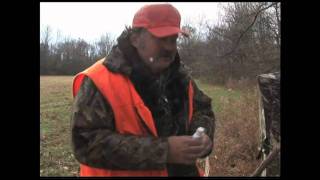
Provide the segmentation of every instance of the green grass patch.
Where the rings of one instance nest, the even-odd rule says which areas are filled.
[[[201,90],[212,99],[212,101],[213,111],[219,113],[217,112],[221,112],[222,108],[222,102],[226,99],[231,100],[229,101],[235,100],[240,98],[242,94],[243,93],[239,90],[228,89],[222,86],[216,86],[209,84],[204,83],[199,80],[195,80],[196,83]]]

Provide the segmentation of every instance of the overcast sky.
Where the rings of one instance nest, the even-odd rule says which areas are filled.
[[[140,7],[146,4],[152,4],[156,2],[128,2],[110,3],[112,2],[100,3],[97,2],[93,3],[76,3],[40,2],[40,32],[42,32],[45,26],[50,25],[54,37],[59,30],[63,37],[67,36],[73,38],[81,38],[90,42],[98,40],[100,36],[108,32],[113,38],[118,37],[126,25],[131,25],[134,14]],[[170,3],[178,9],[182,18],[181,25],[186,22],[197,23],[201,17],[209,21],[213,24],[217,22],[221,5],[217,5],[220,3],[197,3],[193,2],[187,3],[174,2],[176,3]]]

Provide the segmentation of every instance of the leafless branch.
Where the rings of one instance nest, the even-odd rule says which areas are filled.
[[[263,11],[277,4],[277,2],[273,3],[268,6],[261,9],[256,12],[254,18],[252,22],[241,34],[237,40],[234,46],[231,51],[219,57],[223,58],[224,57],[232,54],[238,46],[241,39],[244,35],[254,24],[259,14]]]
[[[254,177],[260,176],[260,175],[265,168],[275,159],[280,151],[280,146],[278,145],[276,146],[275,147],[275,148],[267,157],[258,167],[251,176]]]

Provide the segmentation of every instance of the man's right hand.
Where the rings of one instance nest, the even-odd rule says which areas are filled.
[[[172,136],[168,138],[169,148],[168,159],[168,163],[190,164],[194,164],[197,158],[199,158],[201,155],[204,147],[202,143],[199,139],[195,138],[192,138],[192,136]]]

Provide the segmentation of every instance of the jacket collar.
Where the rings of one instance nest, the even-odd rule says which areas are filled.
[[[156,79],[161,79],[172,80],[178,77],[184,76],[190,77],[191,72],[188,67],[185,66],[180,60],[179,54],[177,53],[174,62],[169,66],[167,70],[166,70],[157,77],[153,75],[149,69],[143,62],[137,52],[135,48],[131,45],[128,32],[124,30],[117,40],[117,45],[113,46],[112,51],[108,54],[103,63],[109,70],[116,73],[120,73],[126,76],[133,78],[133,76],[147,83],[150,82],[158,80]]]

